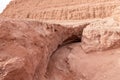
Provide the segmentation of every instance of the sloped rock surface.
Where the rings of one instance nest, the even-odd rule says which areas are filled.
[[[99,20],[91,23],[83,29],[82,37],[81,42],[70,44],[67,45],[59,48],[51,57],[47,69],[47,74],[46,72],[47,78],[49,80],[88,80],[118,80],[120,79],[119,74],[120,73],[119,69],[120,67],[119,62],[120,50],[119,52],[120,46],[120,24],[112,19],[107,19],[109,20]]]
[[[76,43],[68,44],[64,46],[59,48],[51,57],[47,68],[47,74],[46,72],[47,78],[47,80],[86,80],[118,80],[120,79],[119,75],[120,71],[119,69],[120,67],[119,60],[120,62],[119,56],[120,58],[120,50],[119,52],[120,46],[120,25],[118,21],[117,22],[112,19],[107,19],[109,20],[99,20],[91,23],[83,29],[82,37],[81,42]]]
[[[18,20],[4,19],[0,19],[0,80],[118,80],[120,79],[119,75],[120,71],[119,70],[120,66],[119,62],[120,50],[119,52],[120,46],[120,35],[119,37],[120,30],[120,26],[119,22],[115,21],[112,19],[103,20],[99,20],[88,23],[83,23],[75,25],[65,25],[45,23],[37,21],[31,20]]]
[[[78,26],[80,27],[64,26],[55,24],[51,24],[43,23],[37,21],[15,20],[6,20],[2,19],[1,21],[0,19],[0,80],[45,80],[46,76],[46,70],[50,57],[58,47],[67,42],[69,42],[71,36],[77,36],[78,39],[80,39],[83,28],[88,24],[83,24]],[[74,39],[73,40],[74,42]]]
[[[75,44],[70,44],[63,47],[56,51],[52,57],[51,55],[51,59],[49,63],[48,70],[48,74],[47,72],[48,78],[48,80],[80,80],[119,80],[120,78],[119,74],[120,72],[119,67],[120,69],[120,61],[119,56],[120,58],[120,52],[119,50],[120,48],[116,49],[108,50],[109,51],[96,52],[92,52],[92,54],[86,54],[86,53],[81,47],[81,43],[73,43]]]
[[[114,8],[118,6],[120,6],[120,1],[118,0],[51,0],[34,0],[34,3],[33,0],[13,0],[7,7],[2,14],[1,17],[5,17],[25,19],[27,18],[30,19],[44,20],[42,19],[49,20],[80,20],[87,19],[102,18],[109,17],[113,11]]]

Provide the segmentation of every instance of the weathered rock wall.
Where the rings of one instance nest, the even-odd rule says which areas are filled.
[[[41,1],[37,0],[13,0],[8,6],[0,16],[1,17],[15,18],[20,19],[25,19],[23,20],[17,20],[5,19],[1,18],[0,21],[0,80],[58,80],[56,79],[65,80],[80,80],[78,79],[87,80],[118,80],[120,79],[119,75],[120,61],[119,57],[120,37],[119,11],[119,7],[113,15],[113,19],[100,20],[89,22],[85,22],[74,25],[70,25],[50,24],[37,21],[37,20],[46,19],[49,21],[48,19],[64,20],[75,20],[99,18],[104,18],[110,16],[114,8],[119,5],[120,2],[117,0],[82,0],[59,0],[57,3],[56,0]],[[75,42],[81,42],[77,44],[68,44]],[[26,18],[30,19],[28,21]],[[36,19],[32,21],[31,19]],[[65,46],[67,44],[70,45]]]
[[[83,24],[78,27],[67,26],[67,27],[55,24],[51,24],[43,23],[36,21],[15,20],[5,20],[1,19],[0,22],[0,80],[45,80],[45,75],[47,66],[49,59],[49,58],[52,54],[58,47],[59,45],[60,47],[65,40],[69,41],[69,38],[74,35],[75,36],[77,36],[80,40],[80,38],[82,31],[82,29],[88,24]]]
[[[87,19],[102,18],[109,17],[113,11],[113,10],[115,7],[120,5],[120,1],[118,0],[68,0],[70,1],[66,0],[47,0],[43,1],[35,0],[34,2],[31,0],[15,0],[11,2],[7,7],[2,14],[2,17],[19,18],[24,19],[22,18],[26,19],[25,18],[41,20],[41,19],[52,20],[50,19],[55,20],[80,20]]]

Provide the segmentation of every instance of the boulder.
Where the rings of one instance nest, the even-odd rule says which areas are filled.
[[[92,23],[85,28],[84,29],[82,35],[82,42],[81,40],[82,44],[82,47],[86,52],[99,51],[114,49],[115,48],[120,47],[120,25],[119,23],[115,21],[111,18],[112,19],[104,20],[99,20]]]

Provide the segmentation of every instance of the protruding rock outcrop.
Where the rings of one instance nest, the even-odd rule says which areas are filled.
[[[108,20],[104,20],[96,21],[87,26],[83,31],[82,40],[82,42],[83,46],[82,44],[83,49],[87,52],[92,51],[98,51],[111,49],[115,48],[120,47],[120,25],[119,23],[114,21],[115,20],[109,19]]]

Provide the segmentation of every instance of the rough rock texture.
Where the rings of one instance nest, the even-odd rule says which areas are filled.
[[[47,79],[50,80],[89,80],[119,80],[120,78],[119,74],[120,72],[119,67],[120,69],[120,58],[119,60],[120,54],[120,50],[119,52],[120,46],[120,24],[112,19],[107,19],[109,20],[101,20],[95,21],[91,23],[83,29],[81,42],[66,45],[62,47],[61,47],[51,56],[48,67],[47,68]]]
[[[119,75],[120,71],[119,72],[120,64],[120,58],[119,60],[120,54],[119,55],[120,43],[120,24],[117,22],[110,19],[106,21],[106,20],[95,21],[90,23],[85,23],[87,22],[77,25],[69,25],[51,24],[41,22],[32,20],[18,20],[4,19],[0,19],[0,80],[118,80],[120,79]]]
[[[81,48],[81,44],[79,43],[73,43],[75,44],[70,44],[63,47],[56,51],[52,57],[51,56],[51,61],[49,62],[48,71],[47,76],[48,74],[48,80],[119,80],[120,78],[119,73],[120,75],[120,69],[119,71],[120,65],[120,48],[117,49],[99,52],[92,52],[92,54],[86,54],[86,52]]]
[[[116,8],[115,8],[112,14],[113,19],[118,22],[120,22],[120,6]]]
[[[109,19],[111,20],[106,20],[108,21],[104,20],[96,21],[87,26],[83,31],[82,40],[82,44],[83,44],[82,46],[86,52],[93,51],[98,51],[111,49],[115,48],[120,47],[120,25],[119,23],[114,21],[115,20]]]
[[[120,20],[119,13],[120,7],[116,8],[113,13],[115,7],[120,5],[120,0],[33,0],[13,0],[7,7],[4,11],[0,16],[0,80],[120,80],[120,58],[119,60],[120,54]],[[112,18],[108,18],[101,20],[89,20],[91,21],[85,20],[76,22],[72,20],[78,20],[84,19],[103,18],[110,16],[112,12]],[[55,22],[57,20],[71,20],[73,21],[67,22],[61,21]],[[46,23],[39,21],[42,19],[47,19]],[[49,20],[54,19],[52,24]],[[7,18],[18,18],[16,19],[9,19]],[[58,23],[54,25],[53,23]]]
[[[62,47],[61,46],[71,42],[72,41],[80,41],[82,30],[87,24],[82,24],[77,27],[69,26],[60,26],[62,25],[52,24],[42,23],[38,21],[34,21],[18,20],[5,20],[1,19],[0,22],[0,80],[45,80],[46,76],[46,70],[50,57],[58,47]],[[72,38],[73,37],[75,38]]]
[[[87,19],[100,18],[104,18],[110,16],[113,11],[113,10],[115,7],[120,5],[120,1],[118,0],[34,0],[34,3],[33,0],[13,0],[7,7],[4,11],[1,16],[3,17],[18,18],[25,19],[25,18],[41,20],[41,19],[43,20],[44,19],[49,20],[47,19],[52,20],[50,19],[57,20],[78,20]]]

